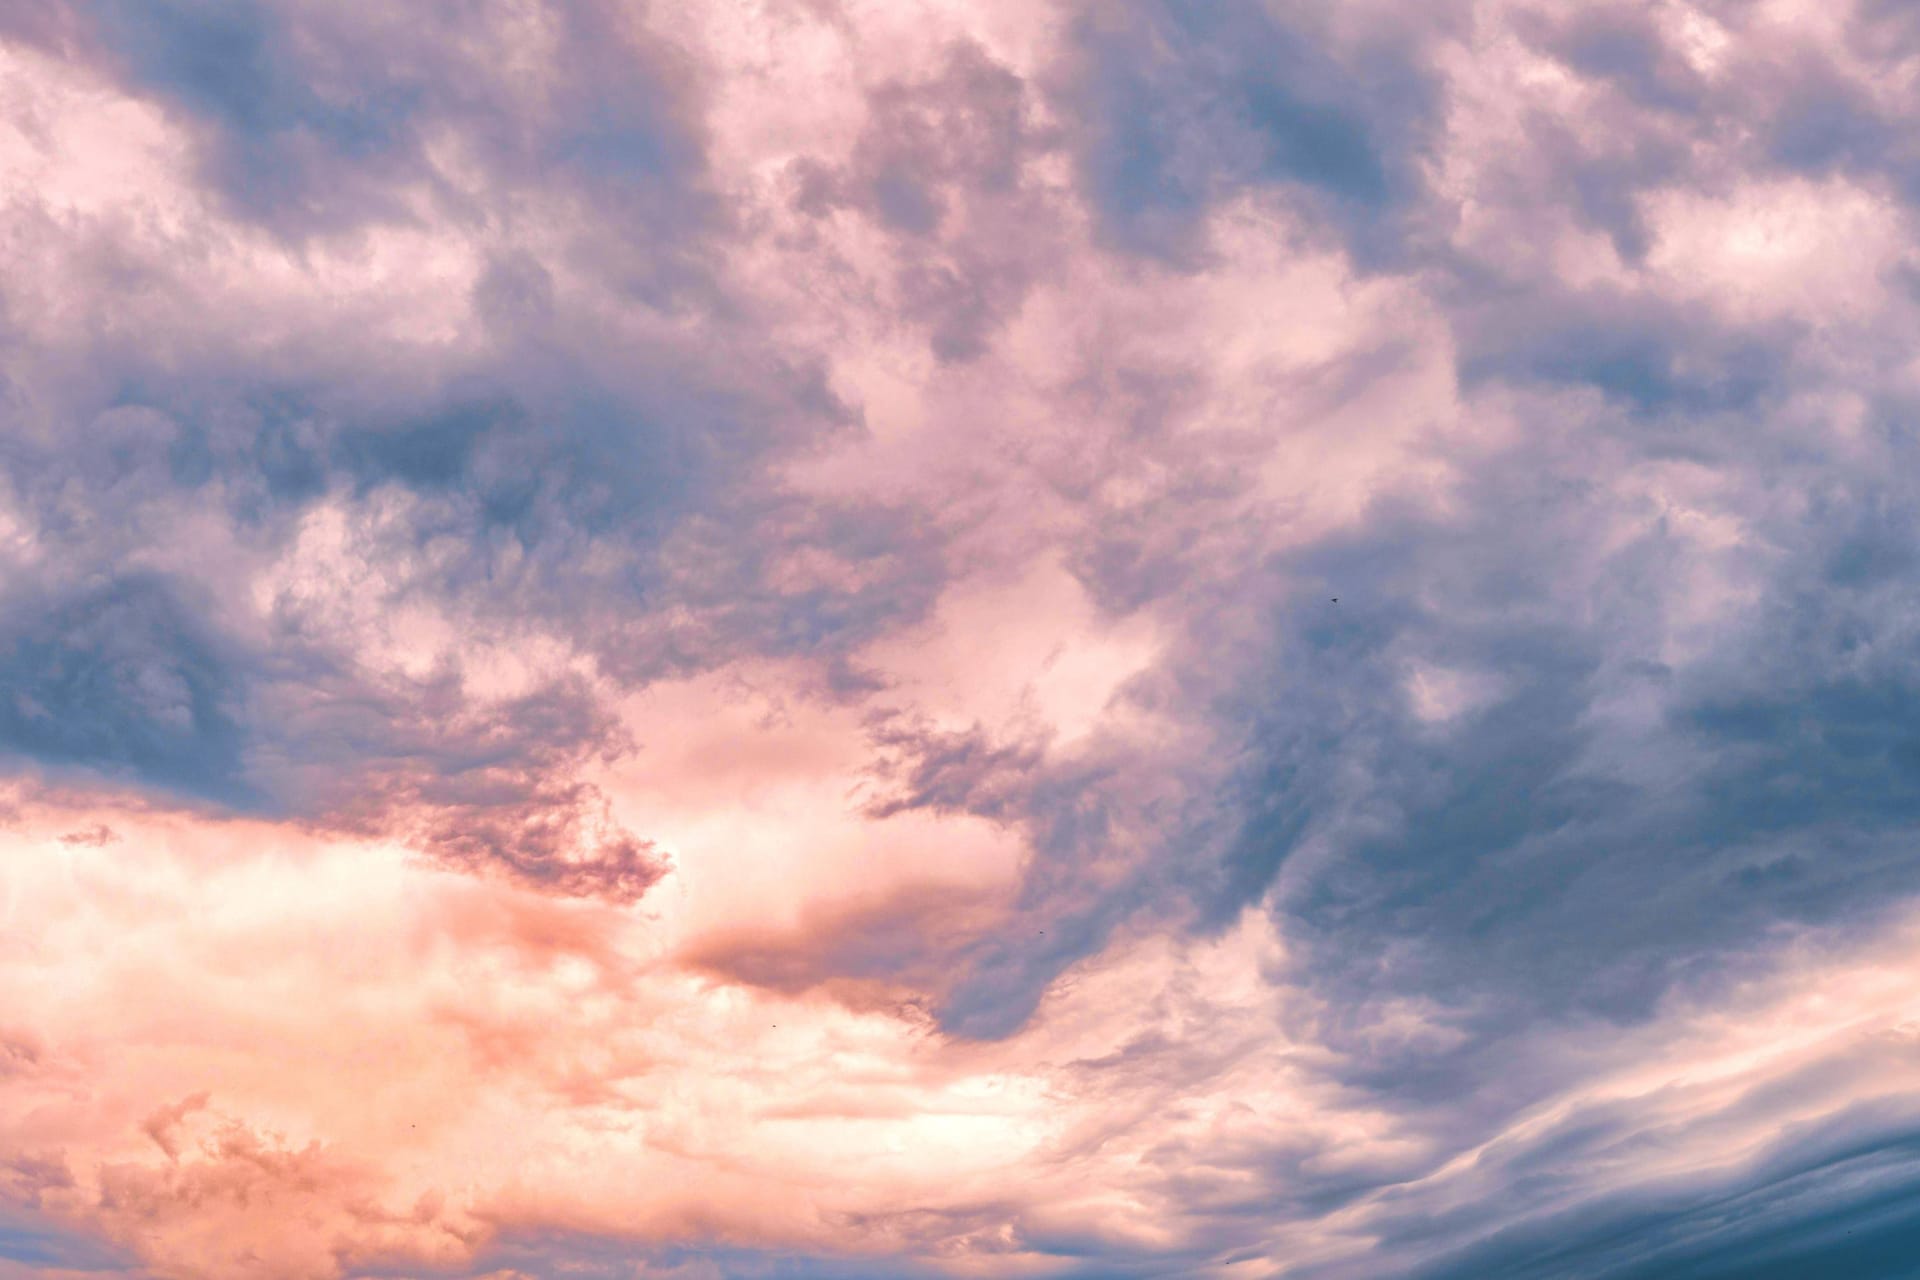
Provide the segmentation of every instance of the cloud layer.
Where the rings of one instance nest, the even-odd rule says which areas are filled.
[[[1906,1275],[1920,1231],[1920,1087],[1913,945],[1920,922],[1920,607],[1916,607],[1920,297],[1920,25],[1901,3],[1292,0],[674,4],[465,0],[430,21],[412,5],[75,1],[0,10],[0,1277],[1137,1276],[1695,1278]]]

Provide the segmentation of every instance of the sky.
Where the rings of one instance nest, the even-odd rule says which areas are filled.
[[[0,1280],[1043,1280],[1878,1280],[1920,1276],[1920,116],[1920,8],[1901,0],[288,0],[0,0]]]

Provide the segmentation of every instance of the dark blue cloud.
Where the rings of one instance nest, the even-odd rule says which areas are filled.
[[[1330,218],[1364,259],[1397,255],[1398,219],[1422,193],[1416,163],[1441,105],[1441,89],[1418,44],[1395,32],[1343,49],[1308,16],[1254,3],[1192,4],[1157,2],[1088,10],[1074,28],[1075,55],[1063,81],[1059,106],[1073,119],[1083,193],[1109,240],[1126,250],[1179,260],[1193,253],[1203,217],[1217,202],[1249,190],[1274,189],[1305,197]]]
[[[1522,13],[1518,23],[1529,39],[1579,75],[1614,85],[1636,103],[1678,113],[1692,113],[1702,107],[1707,91],[1700,75],[1668,42],[1656,24],[1652,11],[1628,6],[1595,5],[1552,15]]]
[[[243,659],[205,621],[190,592],[156,575],[128,574],[60,593],[44,593],[7,600],[8,625],[0,638],[0,749],[54,768],[81,768],[231,804],[250,805],[260,798],[245,776],[246,710],[250,673]]]
[[[1769,158],[1778,164],[1803,172],[1822,174],[1844,167],[1875,164],[1893,140],[1893,134],[1864,87],[1840,73],[1838,69],[1810,57],[1784,70],[1783,83],[1773,87],[1778,94],[1766,137]]]
[[[196,128],[205,180],[241,216],[293,239],[417,216],[410,202],[424,192],[464,217],[479,216],[495,195],[435,166],[424,140],[449,130],[461,134],[487,170],[481,179],[490,186],[538,181],[581,187],[628,225],[611,236],[615,245],[644,230],[654,244],[620,266],[643,291],[685,286],[703,225],[723,212],[704,189],[703,131],[685,70],[662,50],[636,43],[613,8],[590,3],[556,6],[553,31],[570,71],[551,97],[523,102],[463,46],[397,12],[377,18],[264,4],[166,0],[151,4],[104,0],[76,6],[78,18],[24,29],[22,35],[102,62]],[[504,17],[499,7],[475,1],[450,8],[438,19],[471,32],[484,32]],[[536,111],[549,120],[541,129],[527,123]]]
[[[254,217],[300,223],[391,215],[397,208],[360,179],[375,174],[395,178],[417,159],[417,123],[425,88],[394,73],[374,48],[322,47],[322,66],[302,64],[300,34],[287,14],[268,6],[203,4],[196,0],[164,0],[154,4],[102,4],[95,9],[104,42],[125,62],[134,81],[209,126],[208,174],[238,209]],[[326,71],[331,93],[317,88],[315,71]]]
[[[1775,1280],[1814,1275],[1883,1280],[1914,1275],[1913,1249],[1920,1243],[1920,1136],[1909,1115],[1868,1104],[1822,1122],[1814,1130],[1785,1138],[1752,1167],[1708,1180],[1651,1185],[1580,1202],[1576,1206],[1497,1231],[1475,1244],[1408,1272],[1422,1280],[1464,1280],[1468,1277],[1538,1278],[1565,1277],[1581,1280]],[[1546,1158],[1567,1161],[1597,1155],[1590,1140]]]
[[[1249,671],[1234,740],[1244,744],[1224,804],[1246,814],[1214,877],[1193,881],[1221,895],[1217,919],[1256,899],[1312,827],[1336,843],[1339,854],[1288,907],[1294,931],[1324,950],[1317,981],[1358,991],[1379,983],[1445,990],[1469,1004],[1481,992],[1502,1012],[1485,1034],[1571,1013],[1638,1020],[1667,988],[1717,950],[1738,949],[1770,921],[1873,917],[1884,903],[1920,888],[1920,871],[1898,846],[1920,800],[1920,747],[1911,728],[1920,676],[1892,577],[1865,598],[1855,586],[1863,538],[1898,545],[1912,499],[1839,493],[1802,521],[1770,529],[1795,555],[1777,570],[1746,643],[1673,671],[1653,647],[1667,626],[1644,584],[1668,580],[1688,551],[1654,523],[1595,566],[1582,564],[1608,520],[1606,495],[1538,457],[1487,475],[1464,524],[1376,517],[1365,535],[1324,544],[1289,568],[1307,584],[1275,603],[1272,658]],[[1415,720],[1402,689],[1401,665],[1412,656],[1496,675],[1500,691],[1485,704],[1437,728]],[[1663,711],[1620,739],[1599,708],[1616,699],[1643,700]],[[1409,949],[1419,961],[1396,976],[1368,958]],[[1296,691],[1276,701],[1258,698],[1257,686]]]
[[[1644,416],[1668,418],[1748,409],[1791,386],[1794,332],[1744,331],[1719,323],[1700,309],[1677,306],[1660,298],[1601,289],[1577,292],[1478,279],[1461,292],[1473,300],[1462,308],[1460,374],[1470,386],[1491,380],[1589,387]]]

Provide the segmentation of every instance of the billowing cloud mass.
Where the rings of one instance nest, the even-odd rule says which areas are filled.
[[[440,5],[312,0],[0,2],[0,1278],[1287,1277],[1303,1280],[1892,1280],[1920,1257],[1920,120],[1920,16],[1902,0],[469,0]]]

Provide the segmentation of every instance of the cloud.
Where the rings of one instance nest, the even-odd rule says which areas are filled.
[[[402,6],[47,5],[0,16],[0,1035],[0,1271],[333,1278],[368,1275],[1711,1276],[1896,1273],[1914,1236],[1910,823],[1920,799],[1912,614],[1914,335],[1913,25],[1898,5],[1231,3],[807,5],[461,4],[433,29]]]
[[[936,75],[918,83],[888,82],[867,95],[867,122],[841,166],[807,156],[791,163],[795,208],[810,218],[852,208],[896,239],[893,291],[899,318],[925,327],[935,357],[949,361],[975,358],[986,350],[988,335],[1017,309],[1035,277],[1045,274],[1047,246],[1059,217],[1054,194],[1032,175],[1033,160],[1053,150],[1054,142],[1037,122],[1028,84],[975,43],[957,42]]]
[[[244,803],[250,793],[237,768],[243,743],[236,702],[246,696],[229,659],[162,579],[137,576],[108,581],[64,599],[20,599],[6,610],[26,628],[6,640],[6,682],[13,694],[0,719],[0,738],[12,751],[56,765],[89,766],[217,799]]]
[[[844,652],[881,618],[922,607],[885,509],[800,506],[763,479],[772,459],[850,424],[810,354],[784,352],[724,302],[700,244],[711,229],[686,75],[628,76],[633,65],[675,64],[659,38],[588,6],[551,12],[517,35],[476,10],[475,41],[529,41],[580,66],[615,58],[604,77],[483,75],[478,47],[447,54],[388,14],[355,25],[312,10],[89,10],[29,36],[10,56],[61,105],[47,123],[62,145],[23,133],[23,163],[47,164],[85,188],[91,103],[118,91],[141,124],[127,135],[171,211],[149,224],[87,194],[73,236],[52,235],[105,273],[65,295],[133,339],[100,347],[55,320],[55,278],[13,292],[16,426],[7,448],[9,510],[23,531],[9,651],[18,671],[7,741],[18,762],[112,777],[198,800],[333,824],[414,803],[458,821],[390,816],[444,856],[588,890],[600,881],[541,868],[599,866],[608,891],[631,896],[660,875],[660,862],[604,812],[566,761],[607,732],[540,718],[543,694],[499,699],[468,692],[460,628],[510,647],[537,631],[548,643],[526,686],[570,690],[583,663],[625,682],[712,664],[739,650],[815,653],[850,680]],[[420,361],[409,368],[338,365],[342,298],[381,306],[400,277],[455,291],[386,333]],[[552,196],[552,231],[476,233],[468,206],[539,180]],[[885,575],[773,585],[789,552],[812,542],[829,558],[886,565]],[[478,729],[510,756],[479,764],[469,743],[434,743],[434,721],[474,725],[505,714],[526,727]],[[480,148],[456,193],[427,140],[450,131]],[[658,245],[652,265],[607,274],[615,242],[638,235]],[[431,250],[427,280],[412,262],[365,256],[386,237]],[[23,234],[49,235],[50,204],[14,206]],[[683,308],[708,337],[692,340],[653,307]],[[604,306],[642,328],[615,339],[593,313]],[[280,353],[259,364],[241,350],[261,334]],[[120,284],[137,278],[150,305],[126,307]],[[366,653],[368,627],[391,637],[383,653]]]
[[[1329,202],[1360,256],[1367,259],[1395,253],[1395,214],[1419,198],[1424,125],[1440,110],[1440,91],[1416,39],[1382,26],[1354,33],[1334,29],[1335,21],[1277,6],[1234,4],[1203,9],[1149,3],[1115,11],[1089,10],[1077,17],[1066,107],[1080,124],[1082,189],[1105,233],[1122,247],[1176,259],[1188,253],[1210,207],[1240,190],[1274,188]],[[1415,27],[1442,25],[1443,15]]]
[[[701,144],[693,88],[669,51],[602,5],[572,5],[528,15],[488,3],[464,6],[460,18],[469,38],[451,43],[434,40],[397,9],[346,20],[322,7],[255,5],[225,8],[184,0],[163,5],[85,5],[64,30],[60,50],[96,63],[188,126],[201,179],[232,212],[279,235],[301,238],[374,223],[415,219],[420,196],[471,213],[478,196],[432,144],[452,127],[486,168],[516,177],[584,184],[603,202],[660,229],[692,230],[715,210],[703,187]],[[645,75],[503,76],[486,59],[502,45],[605,72],[640,64]]]

